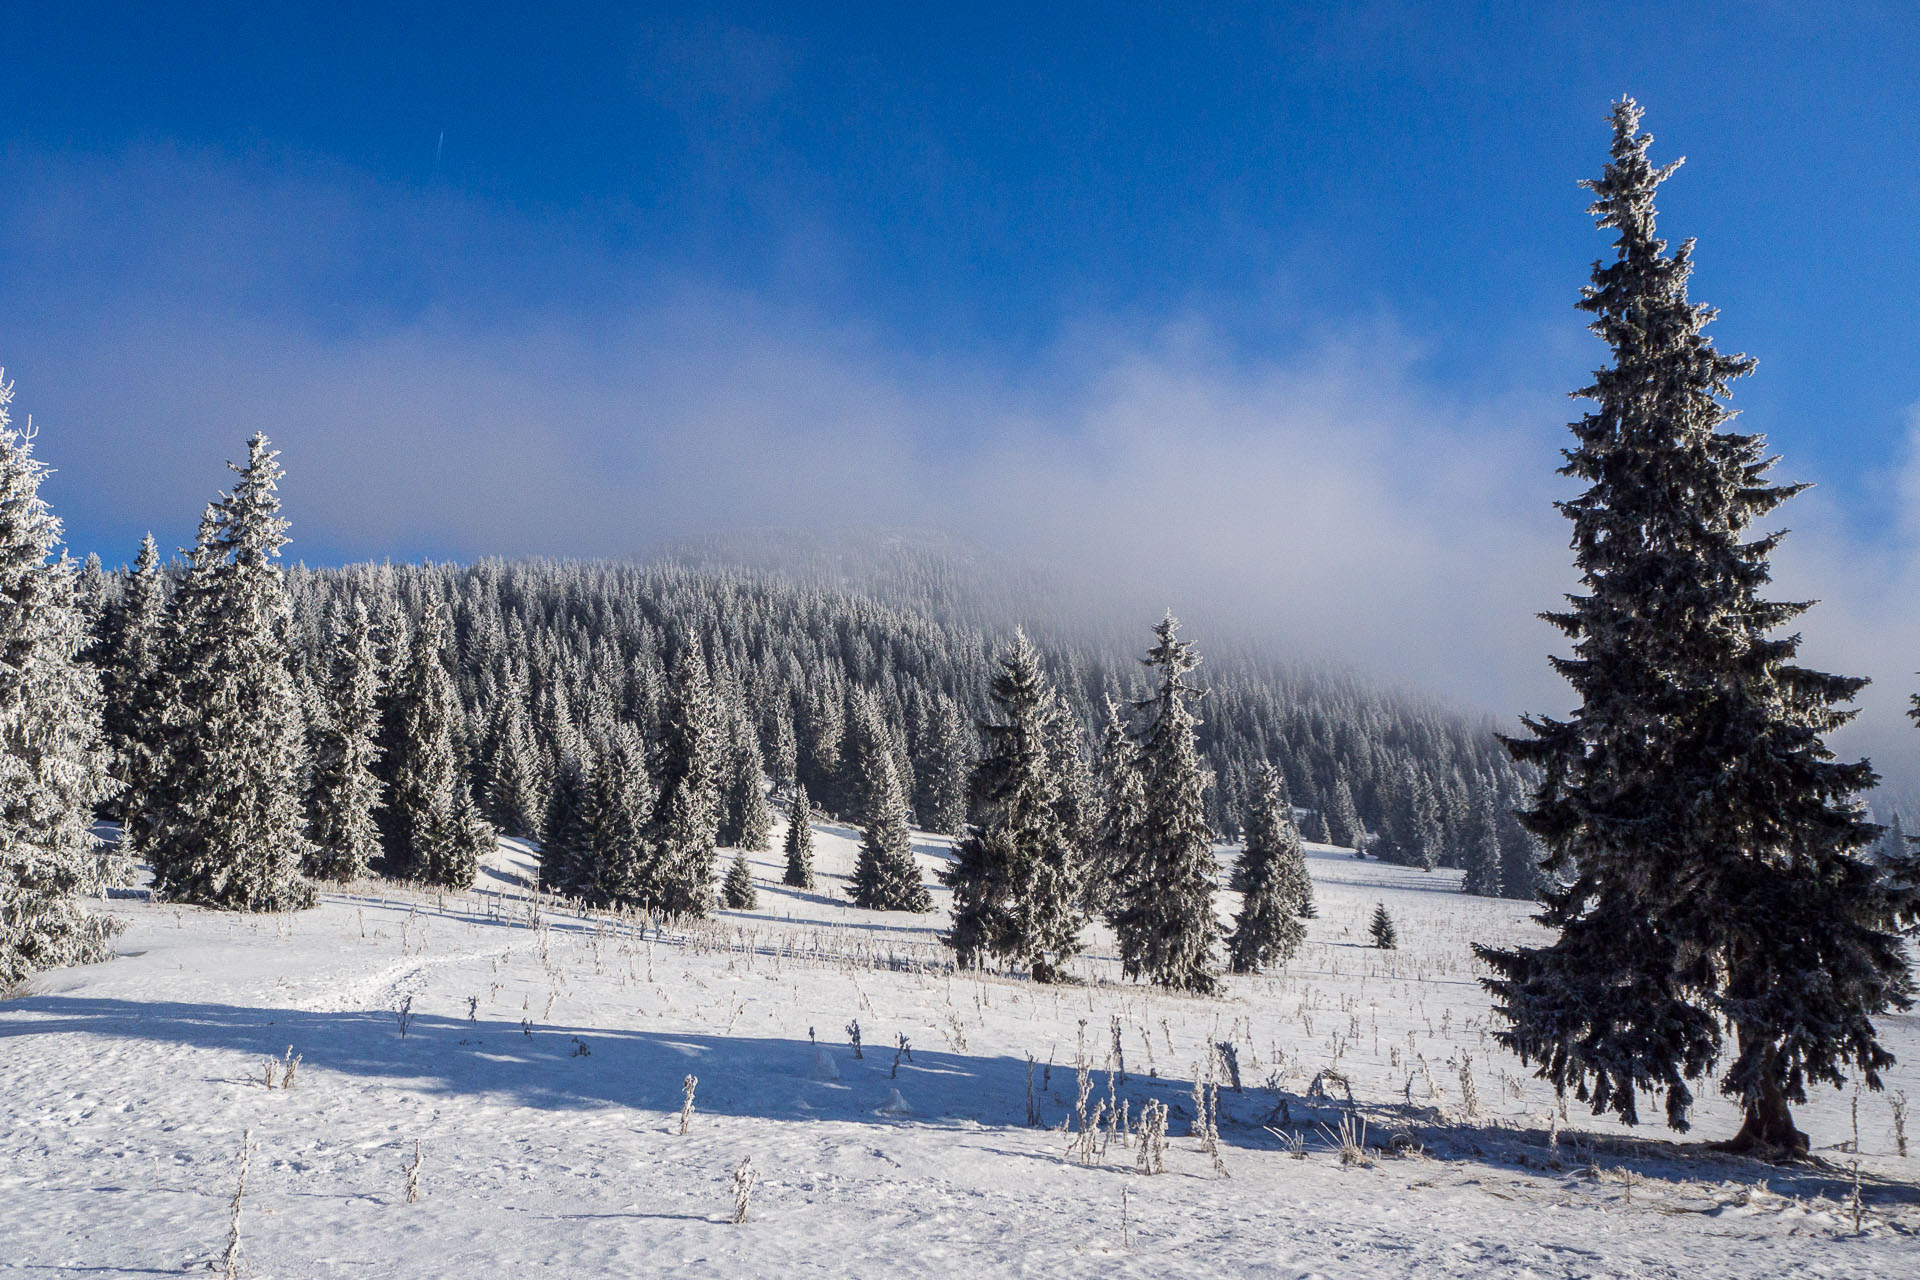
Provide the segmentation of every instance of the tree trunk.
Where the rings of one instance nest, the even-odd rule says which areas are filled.
[[[1800,1158],[1810,1154],[1810,1138],[1794,1126],[1789,1105],[1773,1071],[1775,1056],[1771,1050],[1766,1054],[1759,1097],[1747,1099],[1743,1127],[1731,1141],[1715,1144],[1718,1149],[1765,1158]]]

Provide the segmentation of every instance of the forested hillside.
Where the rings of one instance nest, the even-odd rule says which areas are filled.
[[[458,690],[453,733],[480,809],[508,835],[541,835],[556,788],[595,754],[621,750],[643,760],[657,754],[678,674],[696,660],[712,685],[725,834],[750,821],[759,770],[783,793],[796,781],[828,812],[852,813],[849,736],[866,702],[877,712],[919,824],[956,833],[963,821],[991,655],[1025,622],[1021,606],[1047,594],[1038,574],[1022,580],[953,547],[895,537],[815,545],[781,565],[723,566],[721,547],[651,563],[487,560],[473,565],[368,565],[289,571],[293,663],[314,740],[323,734],[338,702],[326,692],[332,656],[351,632],[354,603],[364,604],[387,667],[404,655],[422,620],[440,611],[448,621],[442,642]],[[1200,748],[1216,782],[1206,791],[1209,821],[1230,839],[1262,764],[1278,766],[1308,834],[1412,866],[1474,866],[1477,887],[1528,897],[1534,890],[1532,841],[1508,815],[1521,800],[1522,780],[1487,724],[1426,701],[1381,693],[1352,676],[1294,667],[1193,631],[1203,657]],[[1057,613],[1033,628],[1045,667],[1081,731],[1073,751],[1089,764],[1110,697],[1124,705],[1144,692],[1140,661],[1154,618],[1142,618],[1135,637],[1090,620],[1078,628]],[[110,671],[141,647],[142,613],[125,607],[127,575],[96,579],[97,660]]]

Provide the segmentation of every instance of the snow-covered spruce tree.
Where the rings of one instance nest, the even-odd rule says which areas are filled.
[[[1746,1112],[1736,1149],[1805,1152],[1809,1144],[1790,1116],[1811,1081],[1840,1085],[1849,1066],[1873,1089],[1892,1058],[1879,1042],[1874,1016],[1910,1005],[1911,978],[1894,922],[1913,902],[1859,856],[1875,835],[1855,797],[1875,781],[1868,764],[1835,762],[1823,738],[1853,714],[1843,706],[1865,682],[1794,666],[1797,639],[1773,633],[1808,606],[1762,599],[1777,534],[1755,534],[1750,526],[1800,489],[1766,482],[1771,462],[1759,437],[1726,431],[1728,389],[1754,362],[1717,352],[1703,330],[1715,313],[1688,300],[1692,242],[1671,253],[1655,233],[1654,191],[1675,166],[1652,167],[1637,105],[1625,99],[1613,108],[1611,161],[1592,187],[1597,224],[1617,232],[1615,261],[1597,265],[1580,304],[1614,358],[1581,393],[1596,408],[1572,426],[1576,440],[1563,471],[1589,487],[1565,504],[1584,592],[1548,618],[1574,642],[1574,656],[1553,660],[1581,700],[1569,719],[1531,718],[1509,749],[1544,775],[1524,822],[1544,841],[1556,878],[1539,919],[1560,932],[1546,947],[1478,948],[1497,975],[1486,981],[1508,1026],[1496,1035],[1561,1089],[1634,1123],[1641,1093],[1664,1094],[1669,1125],[1686,1129],[1694,1081],[1713,1069],[1729,1026],[1735,1051],[1718,1083]]]
[[[1096,758],[1095,781],[1098,790],[1100,821],[1094,836],[1083,888],[1089,913],[1108,913],[1112,909],[1118,887],[1126,882],[1143,820],[1145,801],[1145,785],[1139,764],[1139,747],[1129,731],[1119,703],[1110,696],[1106,700],[1107,717],[1100,748]]]
[[[1248,890],[1247,872],[1254,862],[1248,855],[1251,850],[1248,822],[1256,806],[1270,804],[1286,817],[1288,824],[1292,822],[1292,802],[1284,775],[1270,764],[1262,763],[1256,771],[1251,784],[1243,788],[1239,815],[1240,827],[1239,838],[1243,846],[1243,852],[1230,871],[1226,887],[1230,890],[1245,895]],[[1278,789],[1270,796],[1265,792],[1270,780],[1266,776],[1270,768],[1275,774],[1270,784]],[[1300,865],[1304,875],[1304,854]],[[1295,837],[1298,844],[1298,832],[1296,827]]]
[[[1384,904],[1376,904],[1376,909],[1370,921],[1369,931],[1374,947],[1381,949],[1397,949],[1397,929]]]
[[[586,789],[585,832],[586,855],[576,891],[598,905],[650,906],[659,899],[655,851],[652,842],[655,793],[646,765],[646,751],[636,728],[622,723],[608,730],[597,749]]]
[[[544,774],[528,717],[529,697],[524,673],[516,663],[509,672],[493,703],[481,749],[488,766],[484,794],[487,816],[502,833],[521,839],[536,835],[545,809]]]
[[[757,905],[757,891],[743,851],[736,850],[721,887],[721,903],[728,910],[753,910]]]
[[[1159,690],[1136,705],[1152,717],[1139,751],[1144,800],[1124,881],[1118,886],[1111,915],[1125,974],[1181,990],[1210,994],[1216,986],[1213,952],[1219,933],[1213,902],[1217,869],[1205,814],[1204,779],[1196,748],[1196,719],[1189,704],[1200,695],[1184,679],[1200,663],[1191,643],[1177,639],[1178,622],[1170,612],[1154,630],[1159,641],[1142,661],[1159,673]]]
[[[1473,801],[1465,831],[1465,875],[1462,888],[1466,894],[1490,897],[1501,896],[1502,854],[1490,795],[1483,791]]]
[[[713,912],[715,843],[718,822],[721,750],[717,707],[706,659],[697,642],[685,645],[674,664],[658,755],[659,767],[655,841],[658,906],[669,913],[705,917]]]
[[[1001,721],[983,724],[987,746],[973,777],[975,822],[956,847],[956,860],[939,874],[953,890],[953,924],[943,938],[962,966],[975,966],[989,956],[1029,969],[1036,982],[1053,981],[1059,964],[1079,951],[1079,932],[1087,917],[1079,878],[1083,857],[1070,832],[1060,793],[1070,782],[1062,773],[1056,721],[1059,709],[1036,652],[1023,633],[1017,633],[1011,647],[999,657],[988,693]]]
[[[109,811],[123,821],[123,848],[129,853],[139,845],[144,826],[145,803],[162,739],[158,695],[158,668],[167,609],[167,586],[154,539],[149,532],[144,538],[119,600],[108,605],[102,627],[100,677],[105,700],[103,724],[114,776],[122,786]]]
[[[724,817],[718,837],[719,844],[756,852],[765,851],[769,846],[773,815],[767,798],[763,761],[756,732],[743,720],[738,724],[728,751],[725,782]]]
[[[929,830],[951,835],[961,835],[966,827],[969,787],[978,752],[976,731],[963,710],[952,698],[942,695],[932,716],[929,728],[929,744],[919,778],[925,797],[922,818]]]
[[[276,489],[283,472],[264,435],[254,434],[246,465],[231,465],[239,478],[232,491],[207,508],[185,578],[176,594],[165,631],[160,692],[163,742],[157,777],[150,789],[146,855],[154,870],[156,890],[169,899],[252,912],[312,906],[315,891],[300,873],[308,852],[300,783],[305,762],[304,719],[288,660],[289,603],[278,557],[287,540]]]
[[[1231,968],[1235,973],[1250,974],[1290,959],[1306,934],[1299,915],[1307,876],[1299,834],[1294,824],[1284,780],[1270,764],[1261,770],[1243,816],[1243,848],[1239,868],[1244,902],[1227,941]]]
[[[1343,775],[1337,779],[1325,817],[1329,842],[1337,846],[1353,848],[1357,855],[1365,855],[1366,834],[1347,780]]]
[[[386,802],[379,815],[386,872],[397,877],[461,890],[473,885],[480,859],[492,844],[492,832],[472,804],[456,740],[456,694],[445,664],[446,622],[439,605],[430,605],[415,628],[403,661],[393,675],[383,726],[381,763],[387,789]]]
[[[871,699],[862,696],[856,701],[853,725],[851,761],[858,771],[857,789],[863,834],[849,891],[856,905],[865,909],[919,912],[932,911],[933,903],[912,854],[905,795],[896,772],[890,737]]]
[[[591,771],[580,750],[566,749],[554,773],[541,826],[541,854],[540,881],[542,890],[571,897],[587,897],[594,879],[592,835],[589,823]]]
[[[87,638],[82,617],[74,604],[74,567],[65,555],[50,559],[60,540],[60,525],[38,492],[46,469],[32,454],[30,438],[9,428],[11,385],[0,379],[0,992],[12,988],[38,969],[102,960],[110,954],[111,922],[86,910],[81,899],[100,890],[100,862],[91,828],[93,806],[114,793],[100,727],[102,700],[98,675],[76,656]]]
[[[815,887],[813,864],[813,837],[810,822],[810,804],[804,786],[796,786],[788,808],[788,827],[783,846],[786,862],[784,883],[789,886],[810,890]]]
[[[382,849],[375,813],[381,802],[381,783],[375,769],[380,757],[380,700],[382,685],[378,642],[363,600],[356,599],[344,627],[334,635],[325,691],[328,719],[316,735],[309,800],[311,846],[307,870],[315,878],[343,882],[365,877]]]

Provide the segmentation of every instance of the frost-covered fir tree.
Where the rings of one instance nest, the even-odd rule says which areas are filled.
[[[533,837],[539,830],[545,807],[544,775],[528,712],[530,701],[524,674],[516,665],[510,672],[491,709],[481,750],[488,765],[484,785],[485,809],[490,820],[504,834],[518,838]]]
[[[1592,187],[1597,224],[1617,233],[1614,261],[1596,265],[1580,303],[1613,359],[1581,393],[1595,408],[1575,424],[1564,473],[1589,486],[1561,508],[1570,520],[1583,591],[1550,618],[1573,642],[1574,656],[1553,660],[1580,699],[1569,719],[1531,718],[1509,748],[1543,775],[1525,824],[1544,841],[1556,884],[1539,919],[1559,933],[1548,946],[1478,949],[1496,973],[1487,983],[1507,1024],[1496,1036],[1561,1089],[1633,1123],[1643,1094],[1663,1095],[1669,1125],[1687,1128],[1694,1082],[1714,1069],[1728,1028],[1734,1044],[1718,1085],[1745,1110],[1738,1149],[1805,1152],[1809,1142],[1791,1118],[1809,1083],[1841,1084],[1850,1070],[1875,1089],[1890,1062],[1873,1018],[1910,1004],[1911,978],[1894,923],[1913,903],[1860,856],[1875,834],[1855,797],[1875,780],[1867,764],[1835,762],[1823,738],[1853,714],[1843,706],[1865,682],[1795,666],[1796,639],[1775,632],[1808,606],[1765,600],[1769,556],[1782,535],[1751,528],[1800,488],[1770,483],[1764,441],[1727,430],[1729,385],[1754,362],[1717,352],[1703,330],[1715,313],[1688,300],[1692,242],[1671,253],[1655,231],[1654,191],[1675,166],[1653,167],[1636,104],[1615,104],[1610,162]]]
[[[96,671],[76,658],[88,635],[74,600],[74,569],[64,553],[54,558],[61,527],[38,492],[46,467],[32,456],[31,439],[9,428],[10,384],[0,380],[0,993],[15,987],[36,970],[105,959],[110,953],[111,923],[83,906],[83,898],[101,889],[98,843],[91,833],[93,805],[114,794],[100,724],[102,697]]]
[[[951,835],[962,835],[967,821],[968,790],[978,751],[976,730],[957,702],[943,695],[932,715],[928,731],[929,741],[919,779],[925,798],[921,817],[928,830]]]
[[[1371,917],[1369,931],[1374,947],[1381,949],[1396,949],[1398,940],[1397,929],[1384,904],[1380,903]]]
[[[857,790],[863,834],[849,891],[856,905],[867,909],[917,912],[932,911],[933,904],[912,855],[905,794],[896,772],[890,736],[870,698],[856,701],[850,758],[858,772]]]
[[[344,627],[334,635],[325,691],[328,719],[316,732],[309,799],[311,846],[307,873],[319,879],[346,882],[366,876],[382,850],[376,812],[381,802],[382,785],[375,770],[380,758],[380,699],[383,685],[378,642],[364,602],[356,598]]]
[[[1056,695],[1041,669],[1039,656],[1024,634],[1018,632],[1012,645],[998,660],[988,693],[1000,719],[983,725],[987,745],[973,778],[975,822],[957,846],[955,861],[939,874],[953,890],[953,924],[943,938],[963,966],[977,965],[989,956],[1029,969],[1036,982],[1052,981],[1060,964],[1078,952],[1086,911],[1080,881],[1083,856],[1070,830],[1061,792],[1072,783],[1061,771]]]
[[[591,771],[579,749],[565,750],[554,772],[541,825],[540,885],[543,890],[572,897],[585,897],[590,893],[594,877],[590,795]]]
[[[123,821],[123,849],[130,853],[141,845],[146,829],[146,802],[164,739],[161,722],[159,667],[167,604],[167,585],[155,541],[150,533],[144,537],[120,599],[108,605],[102,625],[103,639],[98,659],[105,702],[103,724],[114,776],[122,786],[109,811]]]
[[[718,836],[721,845],[757,852],[765,851],[769,846],[772,823],[771,809],[767,798],[765,772],[757,735],[743,719],[737,728],[728,751],[725,782],[724,817]]]
[[[655,812],[659,907],[671,913],[704,917],[713,911],[715,843],[719,815],[721,750],[717,709],[710,674],[700,646],[693,642],[682,649],[672,671],[666,716],[659,748],[658,797]]]
[[[786,865],[783,883],[789,886],[810,890],[815,887],[813,864],[813,836],[810,821],[810,804],[804,786],[796,786],[788,807],[787,830],[783,847]]]
[[[1484,790],[1476,798],[1471,807],[1464,835],[1465,875],[1462,888],[1466,894],[1490,897],[1501,896],[1502,855],[1491,798]]]
[[[727,910],[753,910],[757,905],[757,891],[744,852],[736,850],[721,888],[721,903]]]
[[[652,842],[655,798],[643,743],[633,725],[619,724],[606,732],[594,754],[594,763],[586,785],[585,846],[573,891],[600,905],[650,906],[661,899],[656,851]]]
[[[1336,779],[1330,803],[1325,815],[1329,842],[1337,846],[1353,848],[1358,856],[1365,853],[1366,833],[1358,813],[1351,789],[1346,778],[1342,776]]]
[[[403,661],[393,675],[384,719],[382,741],[386,802],[379,815],[386,872],[397,877],[457,889],[471,887],[481,858],[493,844],[493,834],[473,805],[458,748],[456,694],[442,654],[446,644],[446,621],[438,605],[429,607],[414,630]]]
[[[1096,762],[1095,781],[1098,790],[1100,820],[1094,836],[1083,887],[1089,912],[1110,913],[1118,887],[1126,882],[1144,815],[1145,785],[1139,762],[1139,746],[1129,731],[1119,703],[1110,696],[1105,701],[1106,721]]]
[[[1270,764],[1260,772],[1242,820],[1244,845],[1238,869],[1244,902],[1227,941],[1231,969],[1238,974],[1254,973],[1290,959],[1305,936],[1300,913],[1306,895],[1307,873],[1299,834],[1294,824],[1284,779]]]
[[[300,872],[308,851],[300,783],[305,760],[305,721],[289,665],[290,608],[279,560],[288,523],[281,517],[276,485],[284,473],[264,435],[251,437],[247,464],[232,466],[239,481],[203,515],[195,549],[170,611],[160,667],[162,756],[149,796],[145,853],[154,870],[156,890],[173,900],[251,912],[311,906],[315,892]]]
[[[1200,695],[1184,678],[1200,663],[1191,643],[1177,638],[1178,622],[1171,613],[1154,629],[1158,641],[1142,661],[1158,673],[1159,689],[1136,705],[1151,717],[1139,751],[1144,800],[1138,827],[1130,838],[1131,854],[1111,915],[1125,974],[1181,990],[1210,994],[1216,986],[1213,952],[1219,933],[1213,907],[1216,867],[1204,802],[1205,781],[1196,747],[1197,718],[1189,705]]]

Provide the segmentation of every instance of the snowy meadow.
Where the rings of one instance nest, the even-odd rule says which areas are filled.
[[[221,1272],[261,1276],[968,1274],[1379,1276],[1895,1276],[1912,1266],[1920,1215],[1915,1157],[1902,1154],[1897,1099],[1920,1096],[1920,1027],[1912,1013],[1884,1020],[1900,1062],[1885,1093],[1818,1092],[1803,1114],[1817,1160],[1775,1167],[1705,1149],[1739,1125],[1738,1107],[1706,1097],[1691,1136],[1601,1121],[1568,1106],[1495,1044],[1472,941],[1537,939],[1527,904],[1460,895],[1457,871],[1418,871],[1309,846],[1318,913],[1297,956],[1271,976],[1228,978],[1219,998],[1186,997],[1124,981],[1104,928],[1058,986],[953,967],[939,939],[949,898],[932,873],[951,856],[947,838],[914,833],[915,857],[939,905],[931,917],[859,911],[846,900],[859,833],[816,822],[816,890],[783,886],[778,853],[749,855],[759,907],[679,925],[580,909],[535,894],[536,850],[504,839],[467,893],[368,881],[325,893],[316,911],[248,916],[148,901],[143,890],[118,890],[109,907],[126,925],[112,963],[45,973],[0,1009],[3,1268],[27,1274]],[[1367,925],[1378,903],[1396,920],[1399,948],[1375,949]]]

